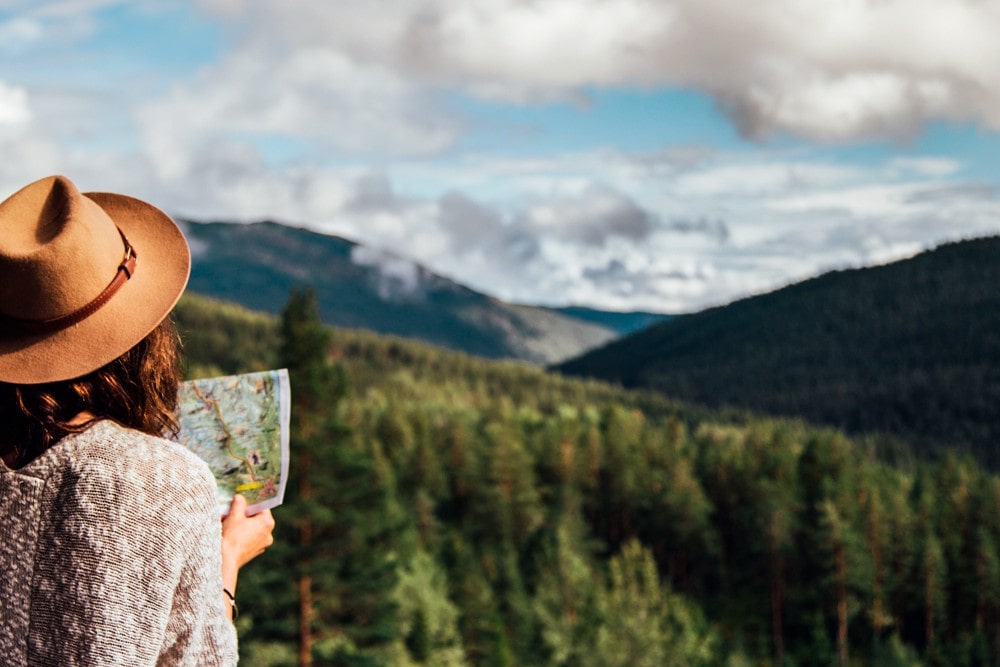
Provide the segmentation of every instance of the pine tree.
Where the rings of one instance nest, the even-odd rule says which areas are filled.
[[[861,524],[860,529],[870,557],[871,565],[870,600],[867,604],[872,633],[873,648],[878,646],[885,630],[892,625],[892,617],[887,604],[888,568],[888,560],[890,548],[890,524],[888,519],[884,497],[888,492],[889,481],[882,476],[875,475],[872,468],[861,485],[860,499]]]
[[[493,422],[484,428],[487,450],[487,482],[478,495],[477,515],[488,525],[486,517],[491,517],[498,523],[504,542],[508,541],[518,550],[524,546],[531,534],[541,524],[542,516],[539,496],[532,466],[533,459],[526,450],[517,431],[508,424]]]
[[[926,654],[933,656],[939,656],[941,644],[940,629],[946,613],[948,588],[947,583],[948,576],[946,555],[938,535],[936,519],[940,503],[932,481],[932,472],[924,468],[918,477],[912,492],[912,499],[916,509],[915,530],[916,558],[914,564],[913,583],[915,596],[914,603],[919,612],[922,634],[921,638]]]
[[[536,584],[531,608],[538,621],[542,642],[547,652],[548,665],[580,665],[593,649],[593,641],[598,625],[596,590],[599,579],[586,553],[580,551],[587,543],[585,529],[578,515],[570,512],[562,515],[554,529],[547,536],[546,543],[536,559]]]
[[[635,539],[624,544],[620,553],[609,561],[609,582],[598,597],[602,621],[597,633],[594,650],[585,657],[582,664],[595,667],[687,667],[711,664],[716,655],[717,637],[698,610],[661,583],[652,554]]]
[[[330,332],[319,321],[314,295],[310,289],[293,291],[282,315],[281,362],[288,368],[293,393],[291,446],[293,467],[289,478],[296,484],[294,497],[288,508],[298,529],[295,567],[299,600],[299,666],[306,667],[318,656],[325,664],[366,665],[397,638],[395,604],[391,595],[396,583],[393,546],[400,520],[399,513],[392,511],[393,489],[377,483],[379,476],[374,441],[357,436],[338,416],[338,406],[348,390],[343,371],[329,360]]]
[[[309,667],[313,664],[314,610],[312,567],[315,556],[314,545],[318,522],[322,511],[315,496],[315,463],[317,452],[327,444],[325,440],[330,434],[330,413],[345,391],[345,384],[328,359],[330,335],[320,322],[314,293],[309,289],[300,289],[292,292],[282,314],[281,329],[280,364],[288,369],[294,397],[291,426],[292,470],[289,477],[297,486],[295,500],[288,504],[298,528],[298,548],[297,587],[299,599],[299,667]]]
[[[845,667],[848,663],[850,622],[861,609],[861,600],[869,599],[871,556],[864,547],[859,518],[858,461],[850,443],[840,435],[824,434],[809,441],[799,461],[799,474],[804,500],[802,535],[806,541],[803,550],[807,560],[808,576],[812,577],[820,597],[809,601],[814,609],[824,607],[825,599],[833,599],[833,619],[838,666]]]
[[[453,534],[448,541],[445,556],[449,566],[450,597],[460,611],[458,624],[467,658],[473,665],[495,665],[499,667],[512,667],[515,662],[493,591],[487,579],[481,559],[471,546],[459,536]]]
[[[409,559],[408,563],[400,565],[398,583],[394,598],[399,609],[400,629],[407,656],[397,651],[391,664],[396,665],[410,664],[431,665],[438,667],[465,667],[466,661],[458,627],[458,610],[448,597],[448,582],[444,572],[431,555],[419,548]]]

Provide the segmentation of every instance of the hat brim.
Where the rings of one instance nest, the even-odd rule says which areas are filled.
[[[86,193],[82,195],[100,206],[123,232],[137,253],[137,263],[133,275],[108,302],[87,318],[65,329],[50,333],[10,340],[0,340],[0,381],[16,384],[36,384],[73,379],[94,371],[120,356],[144,338],[170,313],[186,286],[190,272],[190,251],[182,232],[167,215],[152,205],[128,196],[109,193]]]

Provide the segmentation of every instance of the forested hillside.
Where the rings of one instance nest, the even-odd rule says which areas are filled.
[[[718,414],[668,401],[658,394],[627,391],[597,382],[566,378],[513,362],[490,362],[420,344],[320,326],[309,293],[294,294],[279,321],[189,296],[176,309],[193,373],[231,372],[283,365],[292,373],[295,465],[286,504],[276,510],[278,544],[242,572],[239,591],[242,665],[531,665],[618,666],[709,665],[993,665],[1000,654],[1000,480],[970,460],[948,455],[938,462],[890,466],[875,458],[871,444],[797,422]]]
[[[630,387],[645,387],[677,398],[711,406],[734,406],[771,414],[797,416],[856,434],[875,431],[898,435],[926,453],[958,448],[995,467],[1000,461],[1000,236],[949,244],[907,260],[875,268],[835,272],[770,293],[668,321],[557,366],[561,373],[598,378]]]

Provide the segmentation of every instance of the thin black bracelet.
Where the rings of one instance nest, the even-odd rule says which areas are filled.
[[[239,610],[236,602],[233,593],[224,587],[223,586],[223,591],[228,598],[233,611],[232,621],[235,621],[238,617]]]

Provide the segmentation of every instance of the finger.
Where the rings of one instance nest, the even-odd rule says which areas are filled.
[[[230,515],[244,516],[246,508],[246,500],[242,495],[234,494],[230,507]]]

